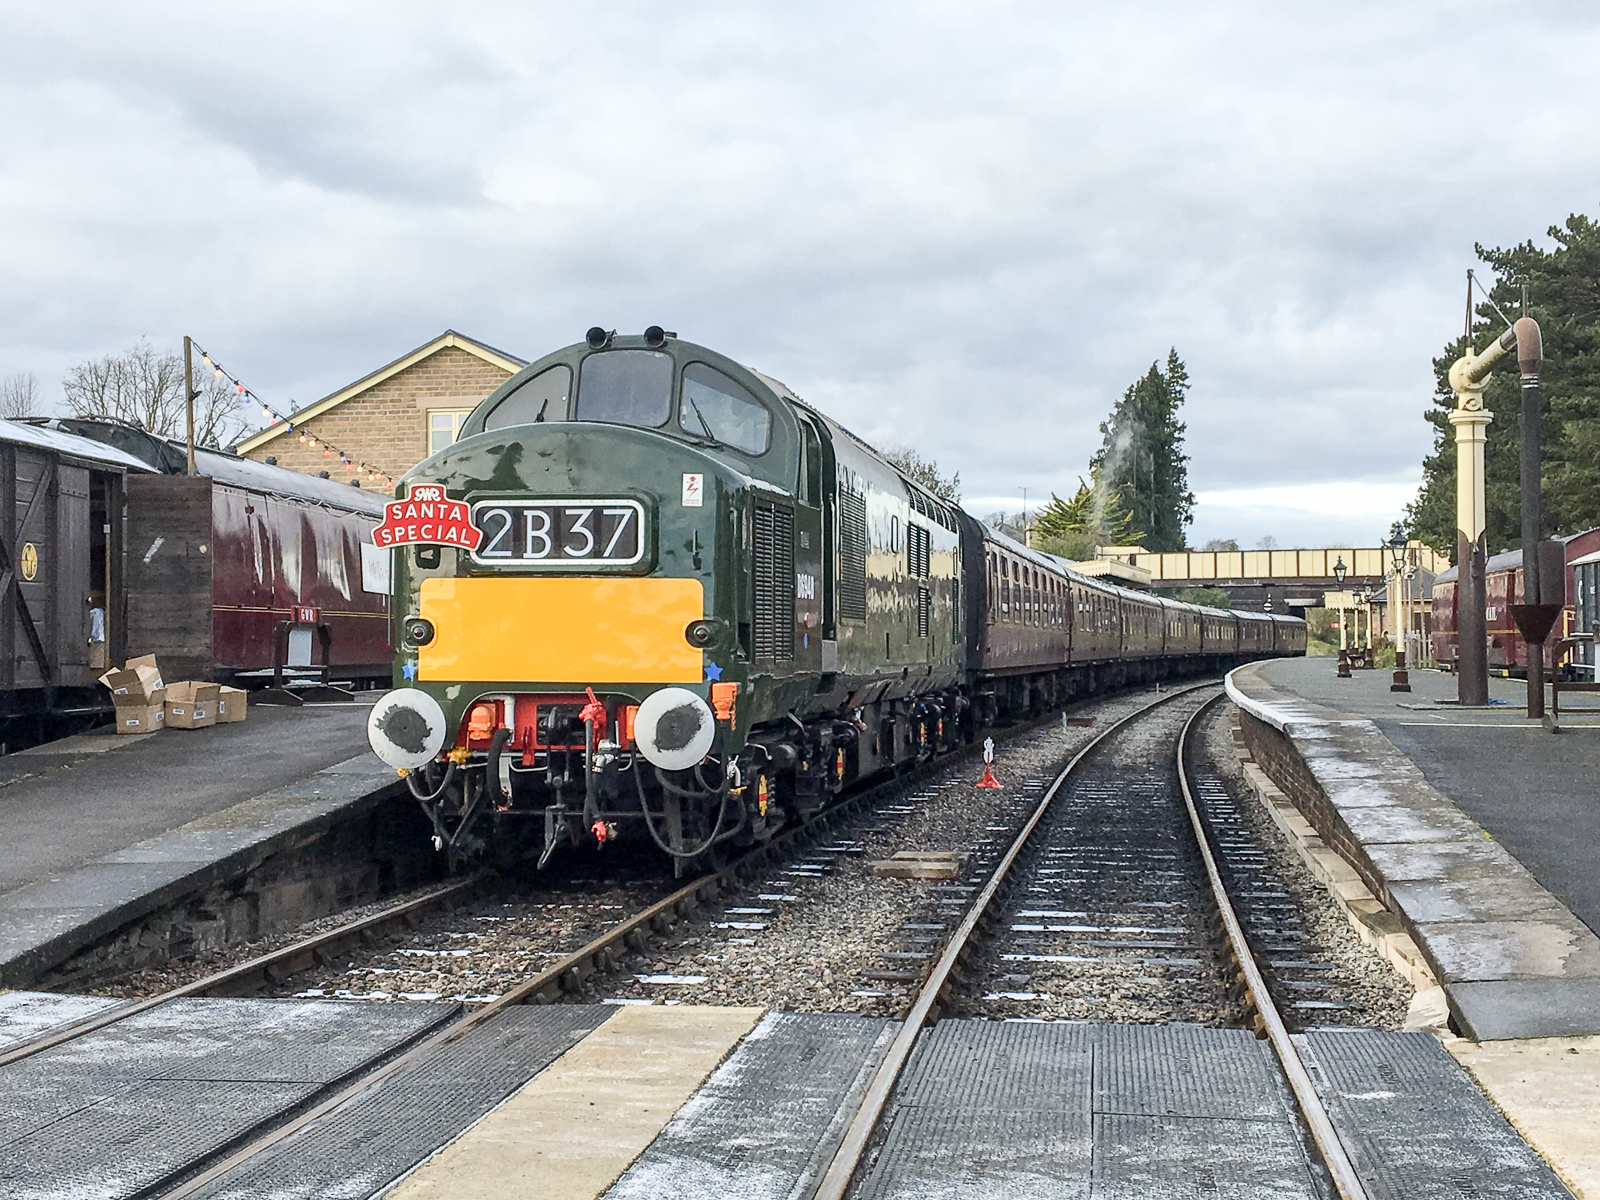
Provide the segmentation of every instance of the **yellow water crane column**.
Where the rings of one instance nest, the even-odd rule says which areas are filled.
[[[1486,605],[1485,584],[1486,543],[1485,456],[1486,427],[1494,418],[1482,401],[1493,365],[1517,344],[1515,331],[1508,329],[1480,354],[1474,354],[1468,340],[1466,353],[1450,367],[1449,381],[1458,403],[1448,417],[1455,430],[1457,453],[1457,669],[1458,703],[1483,707],[1488,701]]]

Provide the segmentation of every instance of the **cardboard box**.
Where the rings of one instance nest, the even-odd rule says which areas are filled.
[[[166,690],[165,721],[167,728],[193,729],[209,727],[216,723],[220,686],[212,682],[185,681],[170,685]]]
[[[247,693],[242,689],[225,686],[221,686],[217,709],[217,723],[243,722],[247,717]]]
[[[115,709],[115,730],[117,734],[137,735],[158,732],[165,727],[165,691],[160,689],[148,703],[116,704]]]
[[[109,671],[99,677],[99,681],[111,691],[114,704],[150,704],[152,695],[163,689],[164,684],[154,655],[148,655],[128,660],[123,669]]]

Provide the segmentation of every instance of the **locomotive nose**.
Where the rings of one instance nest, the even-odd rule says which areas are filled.
[[[411,769],[423,766],[435,758],[443,747],[446,735],[446,718],[439,703],[427,692],[403,687],[387,693],[374,706],[367,723],[369,744],[381,760],[393,767]]]
[[[687,769],[702,762],[711,749],[715,732],[715,719],[711,709],[703,698],[684,688],[668,687],[653,693],[641,704],[635,717],[634,736],[637,747],[647,760],[658,767],[671,770]]]

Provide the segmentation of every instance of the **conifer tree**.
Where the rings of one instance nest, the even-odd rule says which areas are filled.
[[[1186,369],[1173,348],[1170,352],[1164,370],[1154,362],[1146,375],[1130,386],[1100,429],[1104,443],[1090,463],[1096,486],[1115,496],[1128,513],[1132,527],[1146,531],[1141,545],[1154,552],[1172,552],[1184,549],[1186,527],[1191,523],[1194,498],[1187,485],[1187,457],[1183,452],[1185,425],[1177,418],[1189,386]]]
[[[1052,492],[1050,500],[1039,512],[1033,523],[1041,549],[1075,560],[1091,558],[1097,546],[1138,544],[1145,535],[1133,525],[1131,515],[1114,493],[1087,483],[1080,476],[1078,489],[1070,500],[1063,500]]]

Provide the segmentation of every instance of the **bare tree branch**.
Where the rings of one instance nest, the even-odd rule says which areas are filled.
[[[118,420],[162,437],[181,438],[186,432],[182,357],[175,351],[159,352],[142,341],[127,351],[78,364],[63,379],[63,392],[74,417]],[[241,397],[224,381],[206,373],[197,380],[195,407],[195,444],[219,449],[232,443],[244,429]]]
[[[0,418],[17,419],[39,415],[39,388],[37,376],[31,373],[19,373],[0,380]]]

